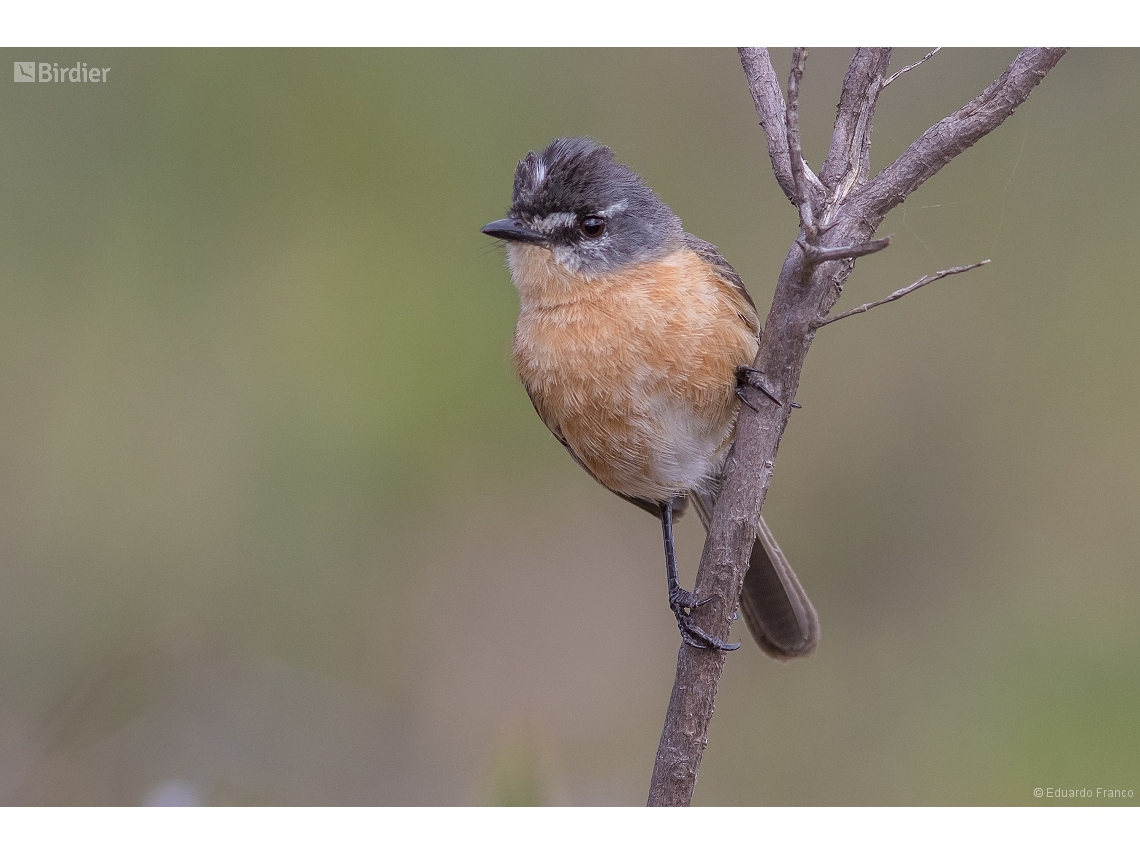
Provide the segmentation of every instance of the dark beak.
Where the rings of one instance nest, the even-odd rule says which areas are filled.
[[[533,244],[542,244],[547,241],[542,235],[529,228],[519,220],[512,218],[506,218],[489,223],[481,229],[482,233],[501,240]]]

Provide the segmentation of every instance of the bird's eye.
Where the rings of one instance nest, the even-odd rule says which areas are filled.
[[[605,219],[595,216],[588,216],[581,219],[579,225],[580,230],[586,237],[593,238],[597,238],[601,236],[605,229]]]

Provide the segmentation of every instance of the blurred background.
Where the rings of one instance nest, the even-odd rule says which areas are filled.
[[[4,58],[110,67],[107,84],[0,84],[0,803],[16,804],[644,804],[680,641],[667,602],[657,522],[593,484],[538,421],[508,359],[517,301],[500,246],[478,230],[507,209],[515,161],[559,135],[588,135],[606,143],[739,270],[764,314],[798,221],[771,176],[762,133],[734,50],[17,50]],[[1007,123],[936,175],[882,225],[891,249],[859,261],[838,311],[872,300],[939,269],[992,257],[992,264],[821,331],[810,356],[764,512],[820,611],[824,639],[813,658],[779,665],[748,644],[729,657],[697,789],[696,804],[1035,804],[1034,787],[1140,788],[1140,347],[1134,240],[1139,195],[1140,67],[1135,50],[1073,50]],[[945,50],[883,92],[875,120],[874,170],[1000,75],[1015,50]],[[812,50],[802,88],[805,155],[819,169],[850,50]],[[691,584],[703,541],[699,523],[687,517],[679,529],[683,582]],[[785,78],[791,51],[773,50],[778,75]],[[894,69],[926,52],[897,50]]]

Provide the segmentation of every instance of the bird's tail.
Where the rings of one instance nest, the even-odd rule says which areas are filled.
[[[820,625],[816,611],[765,522],[761,517],[747,572],[745,576],[740,597],[740,610],[752,636],[764,652],[778,660],[806,656],[815,650],[820,638]],[[697,514],[708,531],[716,496],[712,492],[695,491],[690,494]]]

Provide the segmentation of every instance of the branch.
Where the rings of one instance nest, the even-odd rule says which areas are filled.
[[[854,55],[845,76],[829,151],[820,173],[820,178],[824,186],[830,190],[833,204],[847,196],[853,188],[866,182],[870,166],[869,158],[872,120],[883,75],[889,65],[892,52],[890,48],[860,48]]]
[[[867,217],[878,224],[887,213],[954,158],[1002,123],[1029,95],[1032,90],[1065,53],[1065,48],[1033,48],[1022,51],[999,78],[982,93],[958,111],[929,128],[893,163],[876,176],[852,201],[859,209],[853,215]]]
[[[772,476],[779,442],[786,427],[804,363],[818,323],[835,304],[854,263],[805,265],[802,245],[795,243],[785,259],[752,368],[763,374],[766,386],[785,406],[741,407],[735,440],[723,472],[724,483],[715,506],[695,584],[695,595],[706,603],[693,612],[698,625],[712,637],[725,638],[729,633],[756,536],[762,507]],[[1029,50],[1021,52],[1003,75],[966,107],[931,128],[894,164],[854,194],[823,209],[820,219],[833,246],[850,248],[868,244],[886,213],[948,162],[1002,122],[1060,58],[1064,50]],[[726,654],[681,644],[676,675],[654,768],[649,795],[649,805],[689,805],[696,782]],[[847,108],[841,98],[837,129],[855,128],[838,135],[843,142],[832,161],[841,178],[864,161],[875,97],[881,88],[872,76],[882,54],[857,52],[844,87]],[[743,48],[740,55],[768,140],[775,174],[783,190],[796,201],[790,155],[786,170],[780,154],[776,101],[768,74],[770,59],[765,51]],[[876,59],[865,68],[861,56]]]
[[[815,245],[818,236],[814,221],[810,194],[806,186],[804,172],[805,167],[800,140],[798,118],[798,97],[807,51],[803,48],[796,47],[793,52],[792,67],[788,83],[788,98],[786,110],[786,133],[795,195],[793,200],[799,210],[801,227],[809,243]]]
[[[766,48],[744,48],[738,49],[748,86],[765,135],[773,172],[782,190],[792,203],[796,205],[796,195],[787,143],[786,112],[782,91]]]
[[[765,134],[773,172],[786,197],[796,206],[797,198],[788,145],[785,101],[768,52],[765,48],[738,48],[739,53],[752,98]],[[803,161],[801,152],[801,163],[812,200],[817,201],[822,199],[823,186],[819,179]]]
[[[821,171],[821,183],[832,190],[823,218],[855,187],[863,184],[869,171],[871,123],[882,76],[890,61],[891,49],[860,49],[854,55],[845,78],[828,157]],[[832,260],[849,260],[883,250],[889,244],[890,238],[853,245],[825,247],[819,245],[820,230],[813,219],[812,203],[803,182],[801,146],[798,122],[798,95],[807,51],[802,48],[795,48],[788,87],[787,122],[788,144],[804,240],[797,239],[806,265],[815,265]]]
[[[874,308],[899,299],[928,284],[949,276],[969,271],[990,263],[990,258],[970,265],[954,267],[925,276],[908,286],[894,292],[886,298],[870,303],[865,304],[837,315],[823,318],[813,324],[814,330],[834,322],[857,314],[864,313]]]
[[[883,81],[881,88],[885,88],[891,84],[894,80],[925,62],[934,56],[942,48],[936,47],[919,60],[906,66]]]

